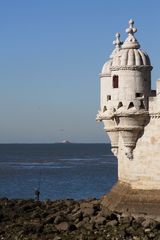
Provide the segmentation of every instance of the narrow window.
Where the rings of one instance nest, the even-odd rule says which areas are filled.
[[[107,95],[107,101],[111,100],[111,95]]]
[[[119,108],[123,106],[122,102],[119,102],[117,109],[118,108]]]
[[[114,75],[113,78],[113,88],[118,88],[119,83],[119,79],[118,75]]]
[[[107,109],[106,106],[104,106],[103,111],[104,113]]]
[[[134,106],[133,102],[130,102],[129,107],[128,105],[128,109],[135,107]]]

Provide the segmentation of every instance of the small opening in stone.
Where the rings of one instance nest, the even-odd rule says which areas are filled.
[[[111,95],[107,95],[107,101],[111,100]]]
[[[145,109],[145,106],[143,101],[142,100],[139,108],[141,109]]]
[[[113,88],[118,88],[119,83],[119,79],[118,75],[114,75],[113,78]]]
[[[143,93],[136,93],[136,97],[142,97],[143,95]]]
[[[133,102],[130,102],[128,108],[129,109],[134,107],[134,106]]]
[[[104,105],[103,112],[107,111],[107,107],[105,106]]]
[[[119,102],[117,109],[118,108],[119,108],[123,106],[122,102]]]

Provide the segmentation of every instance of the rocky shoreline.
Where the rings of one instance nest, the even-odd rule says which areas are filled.
[[[110,211],[101,204],[101,200],[94,199],[80,200],[76,201],[72,199],[60,200],[53,201],[49,200],[44,201],[24,200],[10,200],[6,198],[0,200],[0,240],[33,240],[35,239],[42,240],[103,240],[107,239],[114,240],[125,239],[132,240],[130,239],[137,240],[160,239],[160,222],[144,217],[137,217],[127,216],[121,213]]]

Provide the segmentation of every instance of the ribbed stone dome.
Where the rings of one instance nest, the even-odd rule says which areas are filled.
[[[150,59],[149,58],[147,54],[140,49],[140,45],[134,35],[135,32],[137,32],[137,30],[134,26],[133,28],[134,22],[135,21],[131,20],[129,22],[129,28],[126,29],[126,31],[128,34],[128,35],[120,50],[115,54],[114,55],[112,61],[112,69],[116,67],[133,67],[133,68],[137,67],[141,67],[145,66],[147,67],[151,67]]]
[[[112,62],[112,67],[116,67],[135,66],[149,66],[151,65],[150,60],[148,55],[140,49],[130,49],[124,48],[124,50],[122,45],[122,48],[118,53],[114,55]]]

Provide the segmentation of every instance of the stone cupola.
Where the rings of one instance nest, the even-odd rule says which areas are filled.
[[[150,60],[147,54],[140,49],[140,45],[134,35],[137,31],[137,29],[133,27],[135,21],[131,20],[129,22],[129,28],[125,29],[128,35],[121,48],[113,57],[112,62],[111,71],[111,75],[113,88],[112,95],[112,99],[116,108],[121,102],[126,110],[133,107],[137,110],[142,109],[148,110],[148,98],[151,93],[151,73],[152,67],[150,63]]]
[[[105,131],[106,131],[110,138],[113,152],[117,157],[119,145],[119,139],[121,138],[123,142],[126,156],[130,159],[133,159],[133,150],[139,137],[140,137],[148,120],[148,112],[149,98],[151,95],[151,73],[152,67],[148,55],[140,49],[140,45],[134,35],[137,30],[134,26],[134,20],[129,20],[129,28],[125,29],[128,35],[123,44],[120,40],[120,34],[116,34],[116,39],[113,43],[115,44],[115,48],[108,61],[104,65],[100,77],[101,105],[100,110],[97,116],[97,120],[103,121]]]

